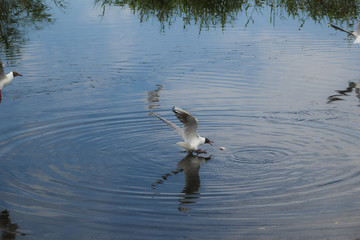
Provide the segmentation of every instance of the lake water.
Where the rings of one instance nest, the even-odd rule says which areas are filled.
[[[127,6],[107,6],[105,11],[92,1],[67,1],[65,9],[49,4],[54,21],[39,28],[27,28],[17,51],[10,53],[2,49],[0,56],[8,73],[13,69],[22,74],[2,91],[0,138],[0,225],[4,239],[313,239],[360,239],[360,97],[352,83],[360,82],[358,61],[360,46],[352,43],[345,33],[329,28],[326,21],[315,22],[309,18],[304,25],[297,18],[273,16],[270,8],[252,12],[252,21],[248,22],[249,16],[241,13],[225,26],[215,24],[204,27],[194,22],[185,26],[180,16],[170,25],[162,26],[154,16],[144,20]],[[215,142],[214,146],[201,146],[209,153],[188,157],[176,144],[180,139],[177,133],[149,113],[153,111],[180,125],[171,110],[174,105],[183,108],[199,119],[199,133]]]

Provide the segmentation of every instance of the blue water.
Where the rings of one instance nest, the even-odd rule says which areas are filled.
[[[13,69],[25,76],[17,78],[2,91],[0,138],[0,211],[7,209],[12,223],[18,225],[16,239],[354,239],[359,238],[360,181],[359,154],[360,133],[359,98],[354,88],[345,95],[336,91],[348,88],[350,82],[360,82],[358,75],[358,59],[360,48],[345,35],[327,26],[327,22],[315,23],[310,19],[302,28],[299,20],[277,18],[275,23],[270,21],[270,10],[265,8],[262,13],[254,12],[254,21],[246,25],[246,16],[239,14],[238,18],[224,27],[215,25],[200,31],[197,23],[184,28],[180,18],[164,30],[155,18],[141,22],[139,16],[127,7],[108,6],[103,17],[101,8],[90,1],[69,2],[67,9],[51,8],[54,23],[45,25],[40,29],[29,29],[18,53],[11,57],[2,51],[0,56],[7,72]],[[174,104],[195,115],[199,121],[199,133],[215,142],[214,146],[202,146],[209,153],[198,156],[187,156],[176,144],[180,139],[177,133],[149,113],[154,111],[176,124],[180,124],[170,109]],[[328,97],[334,95],[341,100],[329,101]],[[5,226],[0,225],[3,234],[10,230]]]

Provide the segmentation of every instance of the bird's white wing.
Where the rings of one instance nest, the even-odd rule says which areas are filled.
[[[184,140],[187,141],[198,137],[197,130],[198,124],[198,120],[190,114],[184,110],[178,107],[174,106],[173,108],[173,112],[174,112],[176,116],[183,125],[184,127]]]
[[[182,129],[178,126],[174,124],[157,114],[153,112],[151,112],[151,115],[153,115],[157,117],[162,121],[167,124],[167,125],[175,130],[184,138],[184,130]]]
[[[6,76],[4,69],[4,65],[1,60],[0,58],[0,80],[5,78]]]

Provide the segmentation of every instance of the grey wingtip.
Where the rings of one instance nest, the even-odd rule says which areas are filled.
[[[148,114],[150,116],[154,116],[160,118],[161,119],[160,115],[159,115],[156,113],[152,111]]]

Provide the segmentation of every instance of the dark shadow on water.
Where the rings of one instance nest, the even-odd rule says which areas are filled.
[[[164,184],[167,179],[172,176],[184,172],[185,184],[183,189],[180,195],[180,200],[179,198],[180,205],[178,208],[179,211],[187,211],[191,208],[184,206],[190,204],[195,204],[200,197],[200,193],[199,190],[201,185],[200,181],[200,177],[199,173],[201,164],[208,161],[212,158],[212,155],[208,157],[199,156],[198,155],[189,154],[181,160],[177,165],[178,168],[175,170],[165,174],[158,180],[151,185],[154,190],[160,184]]]
[[[329,104],[334,102],[339,101],[345,100],[346,97],[350,96],[353,91],[355,92],[357,98],[360,100],[360,83],[351,82],[350,81],[348,85],[345,89],[341,90],[336,90],[337,94],[332,95],[328,97],[328,99],[327,103]]]
[[[11,222],[10,215],[8,211],[7,210],[3,210],[0,214],[0,228],[2,232],[1,233],[1,240],[15,240],[17,235],[23,236],[27,235],[16,230],[19,228],[17,224]]]

